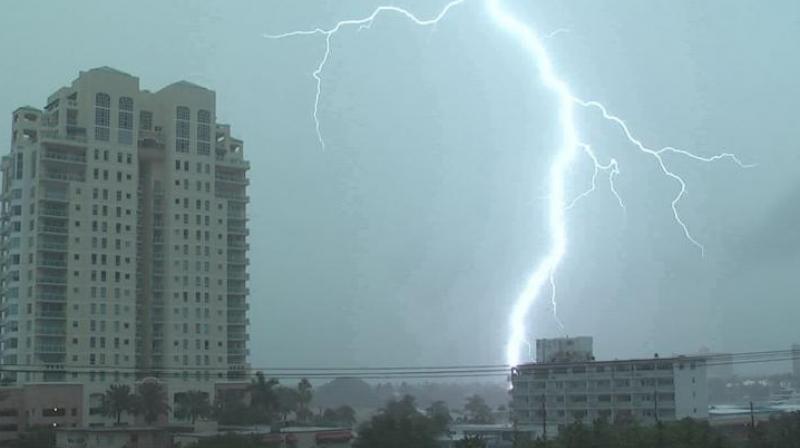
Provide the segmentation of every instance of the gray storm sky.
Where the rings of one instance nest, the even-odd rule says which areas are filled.
[[[345,30],[335,38],[323,85],[320,115],[328,150],[319,149],[311,116],[314,92],[313,72],[324,50],[321,36],[270,42],[261,34],[332,25],[338,20],[369,15],[377,1],[292,1],[244,2],[142,1],[23,2],[5,8],[0,19],[0,109],[9,120],[0,130],[0,141],[9,142],[10,111],[23,104],[42,106],[47,95],[88,68],[107,65],[138,75],[144,88],[156,89],[182,78],[217,90],[218,120],[231,123],[251,162],[251,361],[254,366],[401,365],[503,362],[510,306],[548,243],[545,222],[546,173],[557,143],[552,96],[538,86],[534,65],[514,39],[490,22],[482,0],[469,0],[434,28],[417,28],[398,16],[385,15],[368,31]],[[733,351],[781,349],[800,339],[800,112],[800,3],[793,1],[547,1],[505,0],[509,7],[544,34],[562,27],[571,30],[546,42],[558,72],[581,98],[600,100],[626,120],[641,139],[655,148],[670,145],[705,154],[728,151],[759,166],[745,171],[726,161],[706,165],[669,156],[667,163],[687,180],[688,192],[679,209],[696,238],[706,245],[705,258],[684,237],[671,216],[670,201],[678,185],[660,175],[656,164],[625,142],[618,130],[587,110],[579,113],[582,133],[602,158],[615,157],[621,164],[617,185],[628,211],[620,210],[605,184],[569,213],[569,249],[557,277],[560,315],[569,334],[591,334],[601,358],[693,351],[701,347]],[[546,298],[538,301],[529,319],[532,337],[559,336]],[[572,172],[569,192],[577,195],[590,182],[591,166],[583,159]],[[445,1],[393,1],[426,17],[436,14]]]

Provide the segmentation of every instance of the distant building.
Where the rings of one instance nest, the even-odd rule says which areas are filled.
[[[80,426],[82,422],[83,394],[83,388],[82,384],[59,383],[61,384],[29,384],[17,387],[0,387],[0,441],[15,439],[18,433],[32,427],[73,427]]]
[[[536,344],[536,362],[543,363],[566,362],[574,362],[589,361],[593,360],[593,337],[581,336],[583,337],[573,337],[546,339],[537,339]]]
[[[198,442],[226,434],[232,434],[245,435],[257,438],[264,447],[284,448],[350,448],[354,437],[353,431],[349,428],[313,427],[286,427],[279,430],[273,430],[269,427],[257,426],[255,427],[227,427],[214,430],[175,434],[174,439],[175,446],[180,448],[189,447]]]
[[[442,435],[437,438],[437,443],[439,448],[456,448],[461,441],[468,437],[479,436],[487,448],[513,448],[515,436],[519,435],[519,430],[510,424],[454,424],[449,426],[447,433]],[[534,438],[540,434],[530,434],[531,438]]]
[[[727,380],[733,378],[735,375],[733,359],[733,355],[729,353],[720,353],[712,352],[706,347],[699,349],[698,354],[703,357],[707,358],[707,374],[709,379],[714,379]]]
[[[110,428],[94,427],[92,428],[68,428],[56,430],[56,448],[173,448],[172,436],[166,428],[141,427],[118,427]]]
[[[591,349],[591,338],[578,338],[572,341],[564,337],[559,343],[554,340],[537,341],[537,348],[546,347],[548,351],[541,358],[555,361],[523,364],[512,369],[512,420],[520,427],[546,427],[553,434],[557,429],[576,421],[590,422],[603,418],[609,421],[632,420],[645,424],[687,418],[704,419],[708,418],[708,396],[705,359],[701,356],[603,361],[595,361]],[[554,347],[565,347],[565,353],[551,352]]]
[[[800,344],[793,344],[792,347],[793,370],[793,374],[795,381],[796,385],[800,386]]]

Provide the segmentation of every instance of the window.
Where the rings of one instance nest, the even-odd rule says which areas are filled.
[[[109,95],[101,92],[102,93],[97,93],[95,101],[95,140],[108,141],[110,134],[110,102],[111,100]]]
[[[140,111],[140,129],[145,130],[152,130],[152,126],[153,116],[152,112],[148,111]]]
[[[189,108],[182,106],[178,106],[176,112],[176,151],[181,152],[189,152],[189,140],[190,126],[189,122],[190,118],[190,113]]]
[[[119,100],[118,125],[118,142],[122,144],[132,144],[134,119],[133,116],[134,102],[132,98],[128,97],[120,97]]]

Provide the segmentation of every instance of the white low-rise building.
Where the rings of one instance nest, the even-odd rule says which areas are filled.
[[[512,420],[520,427],[532,426],[547,427],[555,433],[557,429],[576,421],[590,423],[599,419],[637,421],[642,424],[650,424],[660,421],[671,421],[685,418],[708,419],[708,391],[706,381],[706,359],[699,356],[601,361],[594,360],[593,356],[582,353],[579,360],[571,360],[567,357],[559,357],[565,361],[522,364],[512,369]],[[579,344],[586,347],[586,341]]]

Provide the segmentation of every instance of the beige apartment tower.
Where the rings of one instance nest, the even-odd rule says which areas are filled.
[[[137,77],[106,67],[81,72],[69,87],[60,88],[48,98],[43,110],[24,106],[13,112],[11,152],[2,159],[2,221],[0,243],[0,358],[3,383],[19,385],[50,383],[83,384],[83,423],[96,419],[102,393],[111,383],[130,383],[154,376],[167,384],[171,400],[182,391],[199,388],[213,395],[214,384],[245,379],[247,368],[247,188],[249,163],[243,158],[243,142],[230,135],[230,127],[216,122],[214,92],[182,80],[155,92],[140,89]]]

